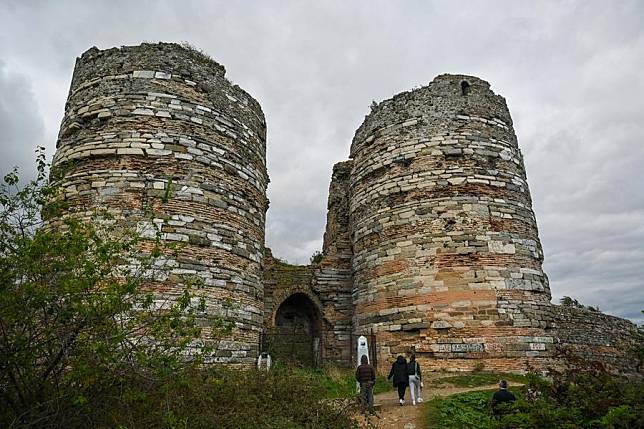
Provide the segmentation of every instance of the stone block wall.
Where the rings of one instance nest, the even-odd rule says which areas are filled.
[[[585,308],[548,304],[520,302],[508,300],[503,304],[522,308],[523,319],[545,326],[546,335],[552,338],[552,342],[547,345],[553,357],[541,365],[560,370],[579,367],[600,366],[612,373],[636,374],[640,364],[635,356],[635,347],[641,346],[642,334],[638,332],[637,326],[630,321]]]
[[[352,291],[352,248],[350,235],[349,212],[349,183],[352,166],[352,161],[345,161],[334,165],[329,191],[327,210],[327,221],[324,236],[322,261],[315,265],[313,284],[313,288],[320,297],[323,307],[324,317],[328,321],[330,328],[325,337],[325,356],[328,361],[341,362],[346,363],[350,361],[351,353],[351,340],[353,308]]]
[[[434,365],[451,369],[472,366],[479,360],[486,359],[489,366],[519,368],[525,365],[525,358],[547,358],[549,352],[542,325],[525,322],[501,305],[497,295],[498,291],[511,291],[516,298],[539,302],[549,302],[550,294],[547,278],[541,268],[543,257],[521,155],[505,100],[491,91],[488,83],[470,76],[441,75],[424,88],[400,94],[375,106],[356,133],[351,149],[353,161],[350,190],[350,212],[352,233],[355,307],[354,328],[358,331],[377,330],[381,360],[387,360],[412,348]]]
[[[261,263],[264,245],[267,175],[265,163],[265,120],[260,106],[252,97],[226,79],[224,67],[199,52],[174,44],[160,43],[101,50],[92,47],[77,60],[58,140],[54,164],[67,166],[62,186],[73,213],[87,214],[96,209],[108,209],[120,224],[135,228],[141,236],[152,241],[159,235],[163,243],[179,243],[175,250],[167,249],[158,262],[161,274],[148,285],[156,292],[159,300],[173,299],[181,290],[183,275],[196,276],[203,280],[207,311],[202,321],[205,338],[211,336],[209,317],[222,317],[235,323],[234,335],[220,342],[211,361],[250,365],[256,357],[258,340],[263,324],[263,286],[261,282]]]
[[[321,261],[305,266],[295,266],[276,261],[268,251],[266,256],[264,277],[265,289],[265,326],[270,329],[275,326],[275,315],[280,305],[290,297],[296,294],[305,294],[320,314],[321,358],[326,363],[349,364],[351,355],[350,344],[351,339],[353,310],[351,293],[352,289],[351,267],[352,253],[349,232],[348,193],[348,182],[351,169],[351,160],[335,164],[329,189],[327,223]]]
[[[642,336],[638,333],[636,325],[627,320],[586,309],[557,306],[553,306],[549,308],[554,326],[555,326],[554,335],[561,348],[561,352],[566,353],[562,357],[568,361],[560,363],[564,366],[574,367],[575,363],[570,361],[575,360],[588,363],[600,363],[608,372],[634,374],[642,370],[636,357],[634,351],[637,346],[641,347]]]
[[[384,371],[394,356],[415,350],[425,369],[469,370],[483,363],[488,370],[517,371],[567,365],[566,359],[596,361],[617,372],[637,371],[628,352],[641,340],[633,323],[587,310],[552,305],[522,157],[505,100],[491,91],[488,83],[472,76],[441,75],[424,88],[402,93],[375,105],[354,136],[348,161],[335,164],[329,190],[327,221],[321,260],[306,266],[293,266],[274,259],[264,247],[267,175],[265,159],[266,126],[261,107],[251,96],[225,78],[225,68],[196,50],[175,44],[161,43],[102,50],[93,47],[77,59],[53,164],[65,168],[61,182],[64,198],[70,203],[69,214],[88,218],[99,209],[109,211],[119,225],[131,227],[145,240],[140,251],[147,252],[158,237],[166,246],[157,262],[157,274],[147,282],[160,303],[178,297],[186,275],[201,278],[208,309],[200,321],[206,341],[212,339],[211,319],[222,317],[235,323],[233,335],[220,341],[209,361],[249,366],[256,360],[261,332],[275,326],[277,313],[283,304],[319,342],[323,362],[350,363],[352,336],[376,333],[379,368]]]

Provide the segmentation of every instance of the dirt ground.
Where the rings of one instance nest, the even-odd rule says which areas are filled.
[[[375,396],[374,401],[376,412],[375,416],[371,416],[367,418],[363,416],[359,416],[361,427],[367,429],[424,429],[423,418],[423,402],[415,406],[411,404],[410,394],[408,389],[405,396],[405,404],[400,406],[396,390],[392,390]],[[429,379],[424,380],[425,388],[423,389],[422,396],[425,401],[429,400],[437,396],[448,396],[454,394],[472,391],[493,389],[498,386],[494,384],[475,387],[456,387],[449,385],[434,385],[432,380],[444,376],[444,374],[433,374]],[[519,386],[520,384],[510,382],[510,386]]]

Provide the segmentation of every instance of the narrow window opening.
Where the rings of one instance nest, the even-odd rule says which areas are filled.
[[[470,84],[466,81],[462,81],[461,84],[462,95],[468,95],[470,91]]]

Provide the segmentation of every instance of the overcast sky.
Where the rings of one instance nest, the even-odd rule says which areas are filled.
[[[269,210],[267,224],[267,244],[277,256],[297,263],[307,263],[311,254],[321,248],[326,212],[327,192],[333,163],[347,159],[350,142],[373,100],[380,101],[402,91],[429,83],[439,73],[473,74],[490,82],[493,90],[507,99],[525,161],[554,301],[567,294],[606,312],[643,322],[644,293],[644,2],[640,1],[441,1],[202,1],[56,1],[0,0],[0,171],[3,175],[14,164],[33,171],[33,150],[40,144],[52,156],[76,57],[95,44],[100,49],[149,41],[189,41],[225,66],[229,78],[253,95],[262,105],[268,125]]]

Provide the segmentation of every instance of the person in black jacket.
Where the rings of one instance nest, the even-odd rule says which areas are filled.
[[[368,363],[368,359],[366,355],[362,355],[361,359],[361,363],[356,370],[355,377],[360,386],[360,393],[361,411],[364,413],[368,404],[370,414],[373,413],[373,390],[376,380],[376,375],[374,367]]]
[[[406,359],[402,356],[398,356],[396,361],[392,365],[388,378],[389,379],[393,378],[393,384],[398,390],[399,402],[402,407],[405,401],[404,398],[407,385],[409,380],[407,372],[407,363]]]
[[[498,416],[502,413],[503,410],[499,409],[499,405],[503,404],[507,404],[516,401],[515,395],[511,392],[507,390],[508,384],[506,380],[500,380],[499,385],[500,389],[494,393],[492,400],[492,409],[494,414]]]

